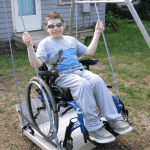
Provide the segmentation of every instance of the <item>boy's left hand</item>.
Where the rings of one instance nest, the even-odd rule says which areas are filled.
[[[96,26],[95,27],[95,33],[100,34],[101,34],[101,32],[105,30],[102,20],[100,23],[98,19]]]

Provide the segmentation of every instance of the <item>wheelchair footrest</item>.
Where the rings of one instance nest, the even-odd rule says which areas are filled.
[[[105,127],[109,132],[115,136],[115,137],[119,135],[119,134],[115,132],[112,130],[107,122],[108,121],[103,121]],[[96,141],[92,141],[89,137],[88,131],[87,130],[85,134],[87,135],[85,135],[88,141],[95,145],[97,147],[98,147],[104,143],[97,143]]]

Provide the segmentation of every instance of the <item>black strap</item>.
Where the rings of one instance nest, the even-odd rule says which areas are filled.
[[[74,107],[70,107],[68,108],[63,112],[62,111],[62,116],[66,113],[71,109]]]
[[[29,123],[22,128],[22,133],[25,129],[26,131],[26,128],[29,128],[31,130],[30,134],[34,135],[34,131],[30,125]]]
[[[129,122],[128,117],[128,110],[126,110],[124,105],[122,101],[120,101],[123,107],[122,110],[126,117],[127,121],[128,122]]]

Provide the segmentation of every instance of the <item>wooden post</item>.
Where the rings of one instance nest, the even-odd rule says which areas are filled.
[[[75,0],[72,0],[71,8],[70,17],[69,30],[69,36],[72,36],[73,23],[74,13],[75,4]]]

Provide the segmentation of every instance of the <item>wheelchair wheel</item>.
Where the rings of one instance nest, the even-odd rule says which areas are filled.
[[[52,127],[51,125],[52,119],[53,119],[53,123],[55,124],[56,132],[58,129],[58,114],[56,106],[55,100],[52,93],[50,89],[43,79],[40,78],[42,88],[45,94],[46,100],[44,100],[44,97],[41,90],[37,77],[33,77],[30,81],[27,87],[26,96],[26,102],[29,114],[31,120],[38,129],[45,135],[51,139],[53,139]],[[50,117],[49,116],[50,113]]]

